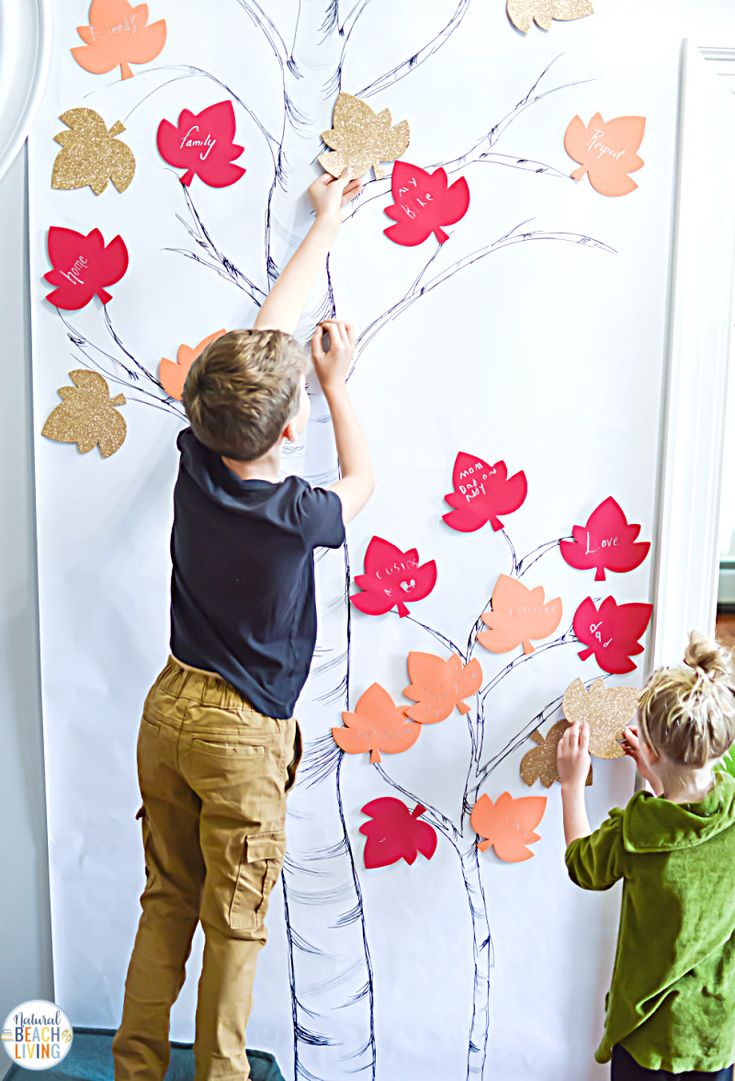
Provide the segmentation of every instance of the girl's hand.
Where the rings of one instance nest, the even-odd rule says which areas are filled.
[[[341,209],[350,200],[360,193],[362,186],[360,178],[352,179],[349,169],[345,169],[340,178],[335,178],[326,172],[309,186],[309,193],[317,218],[328,221],[338,226],[341,222]]]
[[[585,723],[575,722],[567,729],[558,745],[557,752],[557,762],[559,777],[563,786],[584,788],[588,776],[591,763],[589,751],[589,726]]]
[[[661,795],[663,791],[663,785],[651,770],[642,754],[638,732],[634,726],[627,726],[624,730],[625,737],[621,745],[627,756],[633,759],[640,774],[649,784],[656,795]]]

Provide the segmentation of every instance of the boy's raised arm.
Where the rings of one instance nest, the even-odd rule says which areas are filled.
[[[342,479],[329,487],[340,497],[344,522],[350,522],[367,503],[374,489],[374,475],[367,443],[349,395],[345,381],[354,347],[354,333],[351,325],[338,320],[326,320],[317,327],[311,345],[313,363],[330,410]],[[328,334],[329,348],[324,350],[323,332]]]
[[[290,333],[294,332],[316,278],[335,239],[341,223],[341,210],[344,204],[360,192],[361,181],[351,179],[346,169],[342,176],[336,179],[325,173],[310,186],[309,192],[316,214],[314,223],[272,287],[257,316],[254,325],[255,329],[275,329]]]

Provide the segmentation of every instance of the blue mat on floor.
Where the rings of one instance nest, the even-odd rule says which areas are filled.
[[[113,1061],[111,1049],[113,1030],[76,1028],[71,1049],[65,1059],[57,1066],[48,1071],[49,1076],[55,1081],[113,1081]],[[195,1066],[192,1045],[172,1042],[170,1063],[166,1075],[166,1081],[193,1081]],[[252,1081],[285,1081],[273,1056],[265,1052],[247,1050]],[[29,1071],[13,1064],[6,1077],[15,1081],[28,1081]]]

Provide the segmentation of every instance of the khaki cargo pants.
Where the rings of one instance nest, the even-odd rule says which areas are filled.
[[[256,712],[231,685],[217,675],[180,664],[171,657],[147,696],[139,731],[137,757],[142,806],[136,817],[141,818],[147,882],[141,898],[142,913],[127,974],[122,1020],[112,1044],[115,1081],[162,1081],[169,1061],[169,1012],[183,985],[194,930],[201,919],[205,943],[196,1010],[195,1081],[245,1081],[250,1075],[244,1046],[257,958],[266,938],[264,922],[269,896],[284,861],[286,793],[293,783],[302,748],[296,720],[273,719]]]

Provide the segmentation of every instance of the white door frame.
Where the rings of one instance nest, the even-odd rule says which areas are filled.
[[[670,315],[659,474],[659,496],[654,587],[654,618],[651,660],[654,665],[673,664],[680,659],[689,629],[714,630],[719,562],[718,536],[727,381],[730,357],[735,251],[735,94],[735,46],[701,46],[685,40],[682,51],[677,189],[674,213]]]

